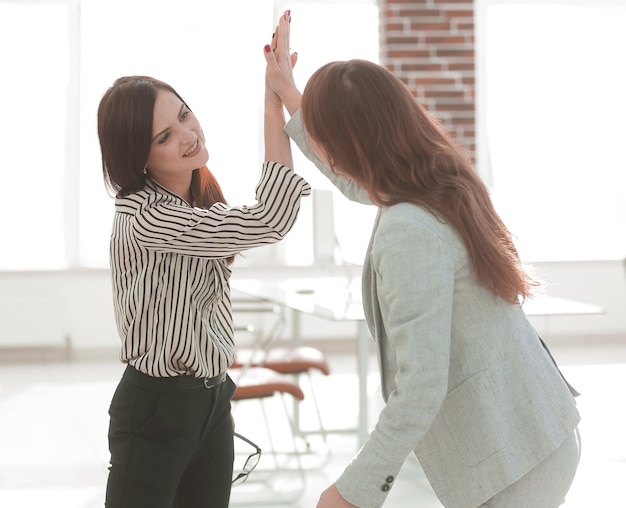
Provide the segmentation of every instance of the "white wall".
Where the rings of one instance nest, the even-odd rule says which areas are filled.
[[[62,344],[65,337],[69,338],[73,347],[79,350],[95,350],[105,348],[117,348],[119,342],[113,316],[109,272],[105,270],[81,270],[75,271],[41,272],[0,272],[0,346]],[[622,261],[602,261],[596,262],[539,263],[535,265],[537,274],[549,283],[548,294],[600,305],[606,310],[604,314],[590,316],[558,316],[547,318],[532,318],[536,327],[548,340],[601,341],[626,339],[626,276]],[[356,333],[354,323],[332,323],[324,320],[304,317],[303,322],[302,339],[348,338]],[[282,268],[277,270],[241,267],[235,271],[237,277],[283,277],[290,273],[294,275],[313,274],[315,269]]]
[[[82,270],[78,271],[16,272],[0,272],[0,305],[4,308],[9,301],[31,302],[30,309],[21,304],[14,314],[0,313],[0,346],[62,345],[63,341],[67,336],[74,348],[97,348],[110,347],[119,343],[113,315],[110,276],[107,270]],[[39,337],[33,337],[33,329],[40,332]]]

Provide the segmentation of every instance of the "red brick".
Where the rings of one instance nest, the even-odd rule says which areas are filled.
[[[381,0],[381,63],[389,68],[406,83],[408,88],[459,142],[466,146],[471,157],[475,158],[475,69],[474,0]]]

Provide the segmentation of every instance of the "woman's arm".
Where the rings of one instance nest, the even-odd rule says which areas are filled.
[[[267,65],[265,79],[265,105],[264,126],[265,148],[265,160],[278,162],[293,169],[293,163],[289,138],[283,129],[285,122],[282,97],[272,88],[270,74],[291,75],[291,70],[296,61],[297,55],[289,55],[288,36],[290,19],[288,10],[284,12],[279,21],[278,27],[272,38],[271,44],[266,45],[264,49]]]
[[[369,195],[355,183],[347,178],[336,175],[332,170],[316,157],[314,153],[309,149],[299,113],[302,96],[295,83],[292,70],[295,63],[297,54],[289,56],[289,10],[279,20],[279,25],[273,38],[271,46],[266,46],[266,60],[267,64],[266,77],[266,94],[272,91],[282,104],[280,109],[282,115],[282,105],[287,109],[292,118],[286,126],[285,131],[296,143],[305,156],[310,159],[327,178],[349,199],[364,204],[372,204]]]
[[[411,204],[400,204],[383,209],[371,249],[371,263],[376,282],[376,293],[374,297],[378,303],[382,324],[376,340],[380,343],[382,363],[383,394],[386,403],[369,438],[336,482],[337,489],[347,500],[362,508],[381,507],[388,493],[380,489],[387,479],[395,479],[408,455],[417,448],[437,417],[447,392],[449,372],[453,305],[457,252],[457,246],[441,233],[442,226],[426,212]]]
[[[284,130],[285,120],[282,104],[273,91],[266,86],[266,93],[264,119],[265,160],[279,163],[293,169],[293,162],[289,137]],[[278,101],[278,108],[272,99],[267,99],[269,94],[274,95]]]
[[[137,242],[148,248],[164,252],[174,252],[195,257],[215,258],[224,257],[252,248],[280,241],[292,227],[298,214],[301,197],[310,194],[310,185],[288,167],[276,162],[265,162],[261,177],[256,189],[257,204],[249,206],[231,206],[216,202],[210,209],[192,208],[182,204],[180,200],[155,189],[120,198],[116,202],[116,211],[134,216],[132,225]]]
[[[368,193],[361,187],[353,181],[343,176],[336,174],[326,165],[309,149],[306,138],[306,134],[302,124],[300,111],[298,109],[284,128],[288,134],[295,142],[303,153],[348,199],[362,204],[371,205],[372,203]]]

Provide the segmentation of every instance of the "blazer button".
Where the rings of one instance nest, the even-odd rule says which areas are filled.
[[[390,490],[390,487],[388,483],[386,483],[381,486],[381,490],[384,492],[386,492]]]
[[[390,476],[387,477],[386,480],[387,483],[392,483],[394,481],[394,477],[390,475]]]

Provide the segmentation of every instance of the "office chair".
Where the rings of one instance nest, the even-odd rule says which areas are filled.
[[[327,376],[331,373],[327,359],[321,351],[313,347],[301,346],[275,346],[276,339],[281,335],[285,325],[284,311],[278,306],[261,302],[257,298],[233,300],[233,306],[234,314],[240,317],[246,314],[258,315],[263,314],[272,316],[274,320],[268,332],[257,332],[255,325],[245,321],[236,327],[236,331],[244,331],[253,335],[254,341],[253,346],[238,348],[233,365],[234,368],[265,368],[281,374],[294,376],[299,387],[300,379],[303,375],[307,377],[318,425],[318,431],[310,431],[306,433],[319,433],[326,443],[326,432],[314,387],[313,373],[318,373]],[[299,412],[296,404],[294,411],[295,432],[304,440],[308,448],[311,447],[299,425]]]
[[[296,431],[293,418],[286,403],[285,396],[291,397],[296,405],[304,400],[305,396],[300,387],[287,376],[262,367],[243,366],[229,369],[229,374],[237,385],[232,401],[235,416],[240,404],[254,400],[259,402],[263,422],[270,447],[264,449],[264,457],[272,457],[272,464],[268,467],[261,464],[256,468],[255,476],[269,488],[270,494],[269,499],[257,496],[253,499],[242,501],[243,505],[275,504],[291,503],[301,495],[305,486],[305,474],[300,451],[296,439]],[[271,400],[279,399],[285,416],[291,439],[291,449],[286,450],[283,442],[277,444],[276,437],[284,437],[284,431],[280,432],[280,436],[276,435],[281,427],[280,423],[275,419],[277,412],[272,412],[273,421],[269,420],[265,402]],[[286,474],[296,472],[299,479],[299,485],[294,486],[293,477],[288,483],[289,489],[279,489],[273,486],[272,479],[286,480]],[[239,504],[235,495],[232,504]],[[253,418],[249,419],[254,422],[259,421]],[[248,484],[255,480],[248,480]],[[237,425],[237,416],[234,423]]]

